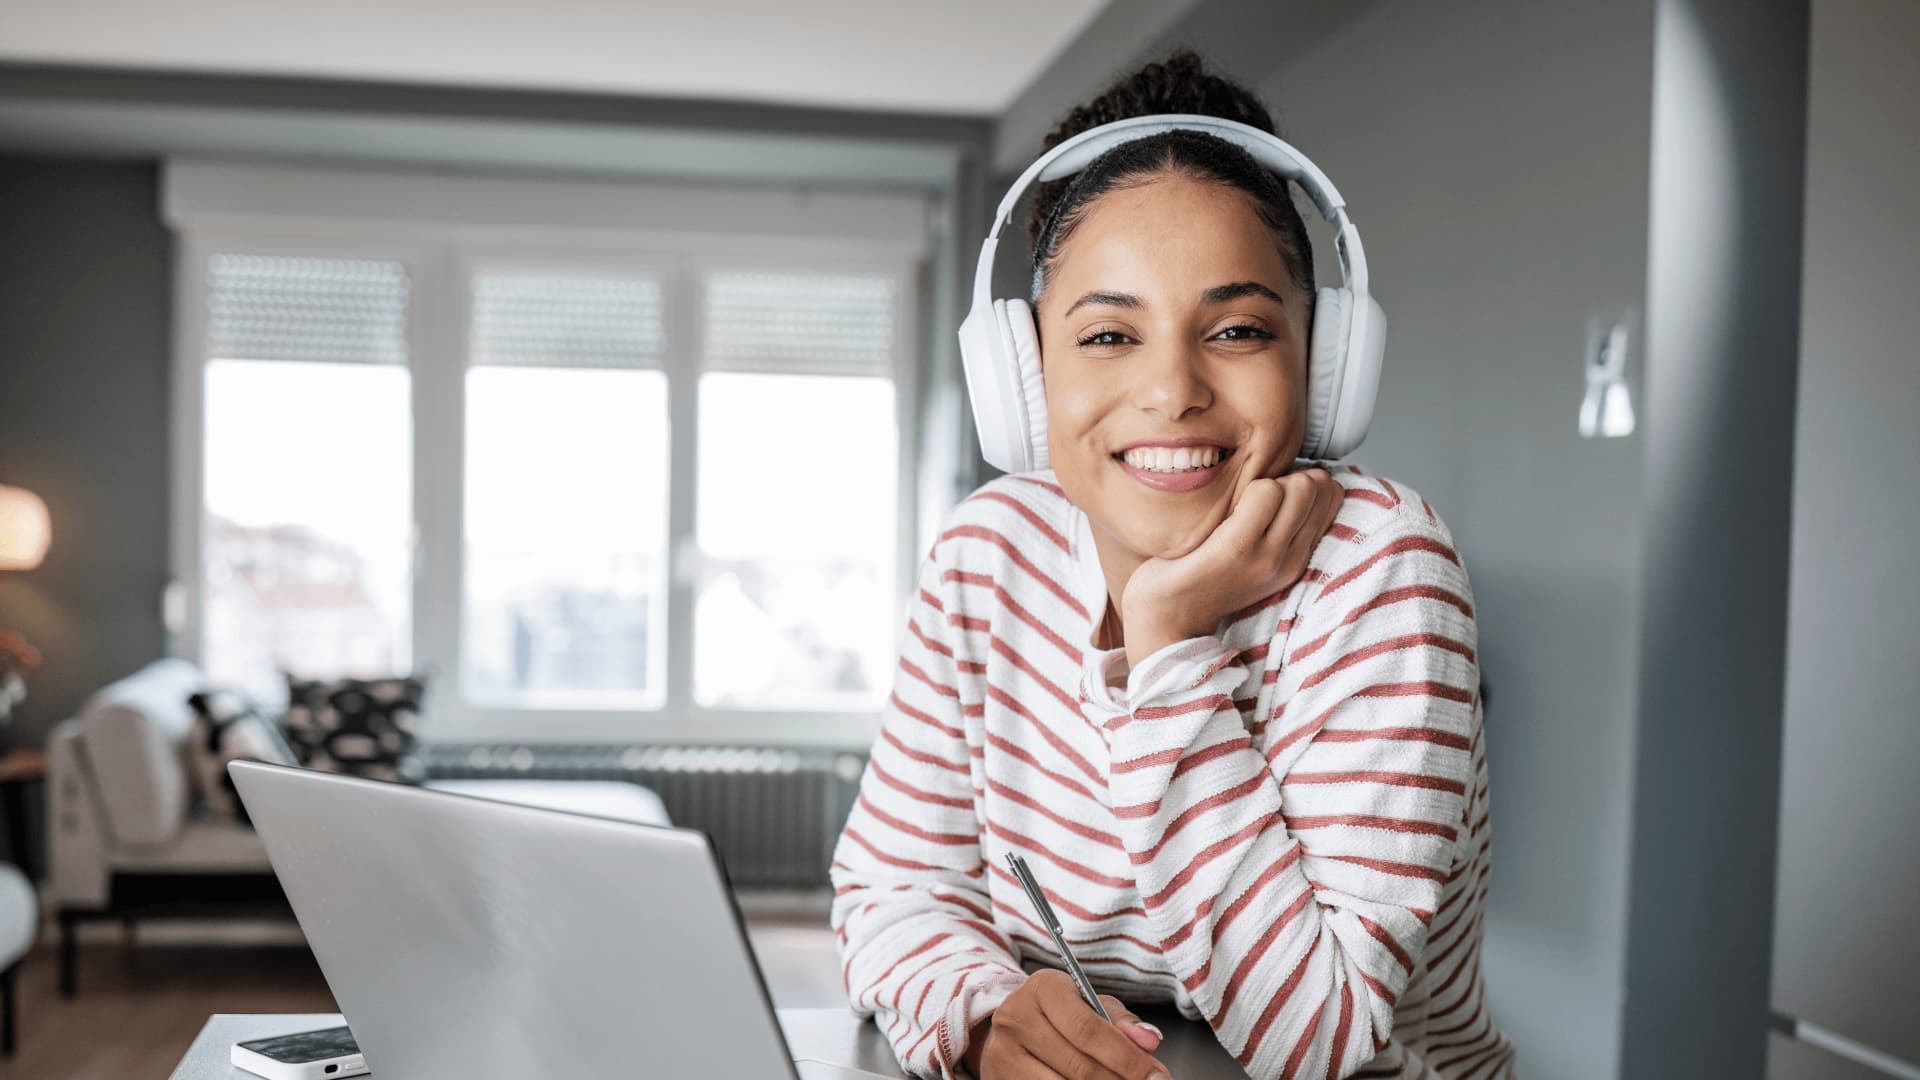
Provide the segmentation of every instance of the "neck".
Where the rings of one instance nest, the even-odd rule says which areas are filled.
[[[1094,545],[1107,586],[1108,612],[1092,613],[1095,629],[1095,645],[1100,648],[1118,648],[1124,645],[1120,615],[1125,586],[1135,572],[1148,558],[1128,549],[1097,522],[1089,519]]]

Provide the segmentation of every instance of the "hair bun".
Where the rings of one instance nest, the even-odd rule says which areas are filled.
[[[1198,114],[1240,122],[1275,135],[1279,133],[1267,108],[1247,87],[1208,70],[1204,60],[1192,50],[1183,48],[1114,80],[1100,95],[1073,109],[1046,137],[1043,144],[1048,150],[1081,133],[1115,121],[1143,116],[1174,114]],[[1070,179],[1065,178],[1036,185],[1029,211],[1029,242],[1036,246]]]
[[[1191,49],[1180,49],[1115,80],[1099,96],[1073,109],[1047,136],[1043,145],[1049,149],[1080,133],[1111,122],[1141,116],[1184,113],[1206,115],[1243,123],[1277,135],[1271,113],[1247,88],[1208,70],[1203,59]]]

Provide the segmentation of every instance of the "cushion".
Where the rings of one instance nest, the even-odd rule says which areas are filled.
[[[281,724],[304,767],[390,781],[419,782],[424,776],[424,764],[414,757],[419,709],[425,690],[425,677],[420,675],[367,679],[310,680],[288,675],[288,707]]]
[[[87,761],[91,768],[110,835],[115,844],[158,845],[173,841],[184,824],[189,809],[190,791],[183,746],[193,719],[186,698],[202,685],[203,677],[196,665],[182,659],[152,661],[136,673],[98,690],[83,703],[78,716]]]
[[[0,864],[0,971],[9,968],[29,950],[35,939],[39,924],[37,896],[33,887],[24,874],[9,864]]]
[[[191,695],[188,702],[195,715],[186,748],[197,799],[214,814],[244,821],[250,821],[226,767],[229,760],[248,759],[283,765],[296,765],[300,762],[278,726],[245,695],[230,689],[207,689]]]

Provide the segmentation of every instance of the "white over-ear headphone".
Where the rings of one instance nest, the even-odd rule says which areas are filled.
[[[1009,223],[1017,202],[1030,185],[1075,174],[1118,145],[1169,130],[1196,130],[1238,145],[1279,176],[1298,182],[1336,233],[1343,273],[1343,286],[1318,288],[1308,358],[1307,429],[1300,457],[1332,459],[1344,456],[1361,444],[1372,418],[1384,349],[1386,322],[1383,310],[1370,293],[1367,265],[1361,240],[1337,190],[1317,166],[1287,143],[1262,130],[1233,121],[1201,115],[1167,114],[1131,118],[1096,127],[1064,141],[1034,162],[1015,181],[1000,204],[977,265],[972,307],[959,329],[960,346],[983,457],[1005,473],[1047,469],[1049,461],[1039,348],[1031,309],[1022,299],[995,300],[990,283],[1000,232]]]

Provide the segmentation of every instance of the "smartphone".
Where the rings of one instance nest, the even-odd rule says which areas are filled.
[[[270,1080],[328,1080],[365,1075],[369,1071],[348,1026],[336,1027],[235,1043],[229,1056],[233,1065]]]

